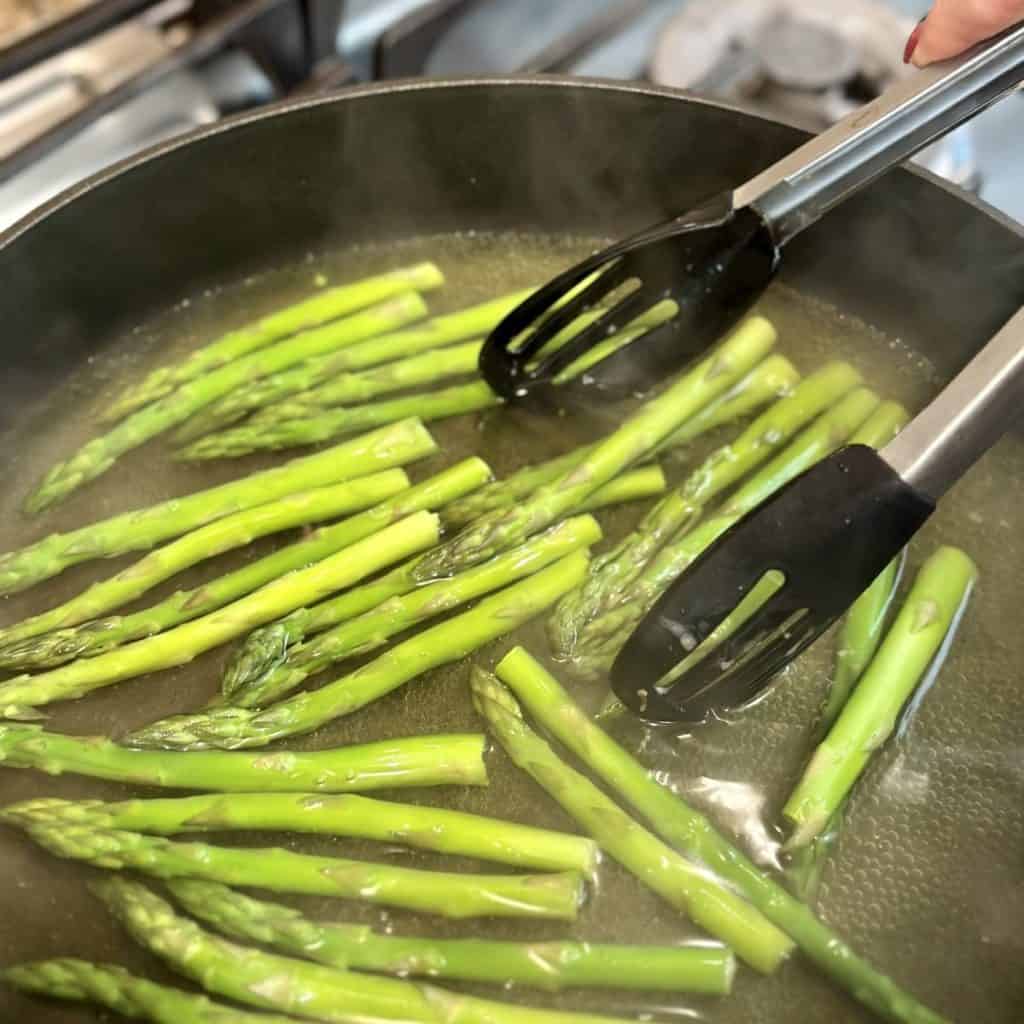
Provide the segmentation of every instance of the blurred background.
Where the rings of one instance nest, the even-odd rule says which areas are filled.
[[[721,98],[818,130],[877,95],[895,76],[910,73],[901,62],[904,41],[929,4],[908,0],[0,0],[0,229],[60,190],[143,147],[239,111],[352,83],[424,75],[547,72],[651,81]],[[1017,171],[1024,156],[1024,103],[1016,96],[919,156],[920,163],[980,195],[1018,220],[1024,220],[1024,177]]]

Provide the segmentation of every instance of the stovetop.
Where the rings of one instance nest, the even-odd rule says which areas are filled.
[[[622,79],[651,79],[728,99],[818,129],[872,95],[894,75],[905,73],[898,58],[906,32],[928,4],[911,0],[786,0],[801,15],[755,26],[757,9],[779,6],[778,0],[463,0],[348,0],[336,50],[359,79],[414,73],[434,75],[545,70]],[[13,177],[0,174],[0,228],[14,221],[38,203],[90,173],[151,143],[213,120],[227,112],[268,101],[281,95],[273,78],[243,47],[231,46],[180,68],[121,104]],[[1014,96],[991,110],[922,159],[926,166],[967,187],[978,186],[984,199],[1024,222],[1024,183],[1017,172],[1024,154],[1024,101]],[[837,34],[826,17],[811,25],[797,22],[834,5],[845,32]],[[0,81],[0,140],[5,139],[2,116],[14,80]],[[430,29],[438,9],[449,16],[441,33]],[[46,0],[55,7],[85,0]],[[66,89],[65,77],[49,76]]]

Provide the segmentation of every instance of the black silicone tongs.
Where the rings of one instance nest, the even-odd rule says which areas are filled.
[[[1012,424],[1024,401],[1024,309],[1020,310],[915,420],[879,452],[862,444],[845,447],[803,473],[731,527],[693,563],[656,603],[619,653],[612,670],[613,689],[620,700],[641,717],[654,722],[696,722],[754,699],[776,673],[833,623],[899,553],[932,512],[936,502]],[[733,631],[718,628],[732,615]],[[735,614],[744,599],[755,606]]]
[[[1024,24],[986,42],[962,57],[920,70],[736,190],[721,194],[691,211],[609,247],[558,276],[512,311],[488,337],[480,354],[480,371],[491,387],[507,400],[544,393],[561,371],[660,302],[671,297],[678,305],[678,314],[607,355],[557,394],[579,387],[597,388],[617,396],[645,391],[710,346],[739,321],[776,275],[785,244],[840,202],[1005,95],[1024,80]],[[576,318],[608,299],[611,306],[567,343],[548,344]]]

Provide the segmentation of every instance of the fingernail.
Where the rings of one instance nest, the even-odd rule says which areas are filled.
[[[903,58],[904,64],[909,64],[918,45],[926,18],[922,18],[915,27],[908,39],[904,49]]]

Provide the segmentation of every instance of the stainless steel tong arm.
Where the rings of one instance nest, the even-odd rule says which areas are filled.
[[[780,246],[821,217],[827,211],[889,169],[907,159],[1016,88],[1024,79],[1024,22],[955,59],[934,64],[896,83],[871,103],[858,110],[734,191],[734,207],[752,206],[764,217]]]

